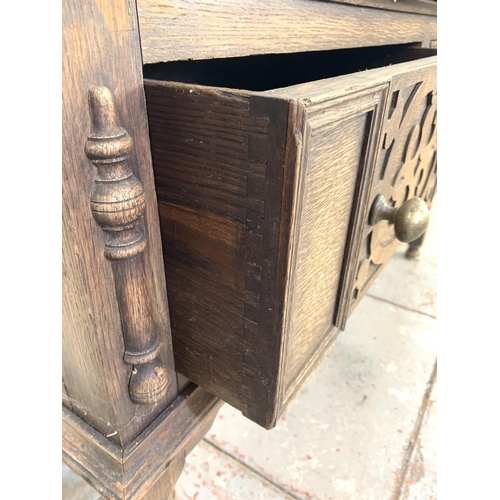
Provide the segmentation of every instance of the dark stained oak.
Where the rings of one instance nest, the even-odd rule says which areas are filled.
[[[214,87],[147,79],[145,83],[153,158],[170,303],[175,363],[179,372],[242,411],[248,417],[266,428],[272,428],[318,365],[338,333],[337,310],[340,302],[345,310],[347,284],[354,281],[353,264],[358,257],[378,166],[384,116],[391,104],[390,84],[415,73],[424,75],[435,66],[435,56],[363,72],[261,92]]]
[[[275,321],[281,321],[273,309],[279,227],[267,221],[278,221],[281,208],[281,194],[280,173],[286,135],[288,102],[269,99],[248,99],[228,93],[196,91],[169,89],[159,84],[147,86],[152,147],[166,149],[165,154],[157,158],[156,184],[165,249],[172,256],[165,261],[167,271],[172,270],[169,286],[172,324],[177,325],[176,345],[178,350],[190,354],[176,358],[176,369],[209,390],[215,390],[211,383],[219,377],[224,378],[223,399],[234,403],[234,393],[240,393],[247,406],[245,413],[259,412],[268,394],[262,390],[262,383],[275,384],[274,372],[279,358],[279,344],[271,337],[260,337],[262,329],[272,329]],[[199,116],[219,121],[214,128],[199,123]],[[230,135],[215,145],[216,138],[227,130]],[[257,350],[262,349],[264,341],[268,356],[259,356]],[[163,118],[164,110],[173,113],[167,123]],[[213,354],[214,365],[208,366],[205,361]],[[189,185],[192,196],[186,196],[185,185]],[[196,128],[196,142],[192,141],[193,133],[192,126]],[[159,97],[159,106],[155,108],[155,95]],[[243,356],[252,361],[239,363]],[[255,405],[252,399],[256,397],[261,401]],[[163,139],[158,135],[168,137],[166,146]],[[169,123],[179,123],[175,130]],[[177,107],[172,106],[181,95]],[[187,305],[195,302],[196,309]]]
[[[386,99],[387,85],[383,84],[346,96],[333,97],[327,93],[316,104],[305,107],[305,118],[302,133],[302,157],[298,168],[300,175],[295,204],[295,218],[292,222],[291,249],[288,282],[286,290],[287,306],[284,333],[284,358],[282,406],[288,406],[327,352],[337,333],[333,320],[340,276],[343,264],[344,249],[348,241],[352,210],[360,201],[359,186],[367,187],[374,168],[374,155],[379,133],[380,118]]]
[[[173,360],[170,327],[158,214],[153,178],[142,77],[142,63],[134,2],[101,0],[63,1],[63,285],[63,425],[63,460],[108,499],[164,500],[173,498],[175,483],[182,470],[186,455],[209,429],[222,403],[215,397],[176,374]]]
[[[173,460],[166,468],[159,478],[145,493],[140,500],[176,500],[175,485],[183,469],[185,460],[184,457],[180,457]]]

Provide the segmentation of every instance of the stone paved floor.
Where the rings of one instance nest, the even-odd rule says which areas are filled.
[[[437,415],[436,370],[437,340],[436,282],[437,248],[437,207],[435,203],[426,242],[417,261],[406,261],[402,246],[350,318],[348,325],[319,368],[275,429],[265,431],[225,404],[211,430],[190,455],[176,488],[178,500],[291,500],[407,500],[429,500],[437,498],[436,445]],[[96,500],[100,496],[63,464],[63,500]]]

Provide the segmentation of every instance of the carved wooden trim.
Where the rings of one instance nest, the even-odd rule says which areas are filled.
[[[335,321],[339,328],[344,329],[347,318],[393,254],[400,243],[396,238],[393,227],[386,220],[372,227],[368,222],[369,210],[378,194],[384,195],[392,207],[399,207],[410,198],[417,197],[422,198],[430,207],[436,190],[437,180],[437,142],[436,138],[437,116],[436,66],[434,62],[428,67],[394,76],[391,80],[389,94],[385,108],[377,154],[375,170],[368,197],[357,207],[363,214],[354,228],[354,234],[358,236],[358,241],[350,244],[353,248],[349,260],[345,262],[344,268],[352,273],[348,278],[345,271],[342,281]]]
[[[378,85],[369,91],[376,98],[376,102],[371,109],[365,111],[367,115],[362,152],[360,158],[360,166],[356,184],[356,191],[344,255],[343,268],[341,275],[341,284],[340,292],[337,297],[337,301],[333,319],[333,323],[341,330],[345,329],[347,318],[349,313],[347,300],[343,300],[343,287],[352,287],[355,277],[355,262],[358,257],[364,223],[368,215],[368,199],[376,165],[376,151],[380,138],[382,120],[389,90],[389,82]]]
[[[430,208],[436,190],[437,182],[437,91],[434,65],[423,74],[409,75],[393,82],[391,89],[392,96],[384,125],[383,136],[378,155],[378,177],[372,189],[370,207],[378,193],[383,194],[393,207],[399,207],[410,198],[417,197],[425,200]],[[365,254],[358,263],[358,272],[351,299],[350,312],[366,291],[385,264],[391,257],[400,243],[395,237],[394,228],[385,220],[373,227],[365,226]]]
[[[118,125],[113,96],[107,87],[97,87],[89,90],[89,106],[91,121],[91,132],[85,145],[85,153],[97,169],[90,198],[90,206],[94,218],[106,234],[105,255],[112,265],[125,345],[124,362],[133,366],[129,387],[130,399],[136,404],[153,404],[166,393],[168,382],[167,370],[159,356],[161,344],[152,315],[151,302],[146,283],[143,252],[148,243],[140,226],[146,202],[143,186],[128,167],[129,154],[133,146],[133,142],[127,131]]]

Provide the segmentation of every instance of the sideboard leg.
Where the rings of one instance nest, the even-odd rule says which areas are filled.
[[[142,498],[142,500],[176,500],[175,489],[175,485],[184,468],[185,459],[184,454],[174,460],[165,470],[159,478],[145,494]]]
[[[424,232],[421,236],[412,242],[410,242],[407,250],[405,256],[406,258],[411,260],[415,259],[419,256],[420,250],[425,238],[426,232]]]

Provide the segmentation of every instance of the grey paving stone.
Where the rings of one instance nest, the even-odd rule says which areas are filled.
[[[100,494],[94,489],[78,475],[72,471],[69,467],[62,463],[62,500],[100,500],[101,498]]]
[[[275,488],[272,484],[245,468],[238,462],[223,454],[205,441],[201,441],[188,457],[182,474],[176,486],[177,500],[291,500],[291,497]]]
[[[341,336],[309,383],[300,394],[285,417],[273,431],[266,431],[251,422],[229,406],[224,406],[207,438],[243,462],[282,486],[301,499],[334,500],[350,499],[385,500],[391,497],[400,474],[405,450],[410,438],[436,357],[436,320],[366,297],[351,316],[347,329]]]
[[[402,490],[401,500],[433,500],[437,499],[437,450],[436,446],[437,440],[437,387],[435,385],[427,406],[427,410],[423,420],[422,426],[412,456]]]

